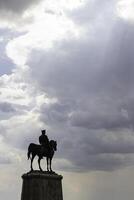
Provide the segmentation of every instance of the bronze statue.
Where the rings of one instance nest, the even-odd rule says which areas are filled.
[[[39,138],[39,141],[40,145],[32,143],[29,145],[28,150],[28,154],[27,152],[28,160],[30,157],[31,161],[31,171],[33,171],[33,165],[32,167],[33,161],[36,155],[38,156],[38,163],[40,171],[43,171],[40,165],[40,162],[43,157],[46,157],[47,163],[47,171],[51,171],[52,173],[52,168],[51,166],[52,160],[54,153],[57,149],[57,142],[53,140],[49,140],[46,134],[46,130],[42,130],[42,134]],[[31,158],[30,156],[31,154]]]

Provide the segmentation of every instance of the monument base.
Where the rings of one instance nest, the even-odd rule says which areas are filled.
[[[62,176],[55,173],[44,172],[38,171],[33,171],[22,175],[23,183],[22,187],[21,200],[63,200],[62,189],[62,184],[61,179],[62,181]]]

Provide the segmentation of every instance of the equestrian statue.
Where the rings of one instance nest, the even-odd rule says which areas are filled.
[[[37,157],[38,155],[38,163],[40,171],[43,171],[40,164],[41,159],[43,159],[43,157],[46,157],[47,165],[47,171],[52,172],[52,166],[51,168],[52,160],[52,159],[54,155],[54,153],[57,149],[57,142],[53,140],[49,140],[46,134],[46,130],[42,130],[41,132],[42,132],[41,136],[39,138],[39,143],[41,144],[37,144],[31,143],[28,148],[28,154],[27,152],[28,159],[31,159],[31,171],[33,171],[33,161],[36,155]]]

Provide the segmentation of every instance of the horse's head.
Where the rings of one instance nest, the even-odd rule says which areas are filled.
[[[54,149],[55,152],[57,149],[57,141],[51,140],[50,142],[50,146]]]

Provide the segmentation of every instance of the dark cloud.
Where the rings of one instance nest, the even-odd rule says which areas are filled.
[[[79,171],[80,170],[84,171],[93,170],[113,170],[118,169],[125,166],[133,165],[134,163],[134,159],[133,155],[134,151],[134,138],[133,133],[126,129],[124,133],[120,132],[109,132],[104,130],[94,131],[78,128],[72,130],[74,131],[70,130],[66,128],[67,129],[63,132],[62,128],[59,132],[61,134],[61,138],[59,138],[58,148],[59,152],[57,152],[57,156],[60,158],[64,158],[72,162],[72,166],[68,166],[64,167],[75,171],[75,169]]]
[[[103,20],[108,20],[108,21],[112,22],[114,19],[114,15],[115,15],[114,11],[116,6],[116,1],[114,0],[109,1],[103,0],[101,1],[101,5],[99,0],[92,0],[94,1],[89,1],[81,7],[70,12],[69,10],[68,15],[75,23],[82,25],[91,26],[97,25],[96,24],[96,20],[101,22],[101,26],[103,26],[102,24]],[[110,17],[113,16],[113,18]],[[105,17],[105,19],[102,18]],[[107,19],[106,18],[107,16]]]
[[[51,127],[51,132],[60,142],[59,147],[60,151],[58,155],[61,158],[65,158],[71,161],[74,166],[74,169],[82,170],[113,170],[125,166],[133,164],[133,156],[129,154],[134,153],[134,136],[133,132],[134,116],[134,94],[133,96],[134,81],[133,77],[134,71],[133,65],[134,65],[133,51],[134,49],[133,38],[134,26],[117,19],[114,25],[108,24],[106,18],[105,22],[105,26],[99,28],[100,32],[97,32],[100,25],[96,23],[93,32],[89,29],[85,39],[84,37],[79,40],[65,40],[59,43],[55,43],[54,48],[49,51],[44,53],[40,52],[34,52],[31,58],[34,58],[34,62],[30,61],[29,63],[31,67],[31,76],[36,79],[41,90],[48,94],[48,96],[57,98],[59,103],[44,104],[40,109],[40,118],[44,123]],[[93,26],[95,21],[90,20]],[[94,32],[96,37],[91,37]]]
[[[0,104],[0,111],[7,113],[10,112],[15,112],[15,110],[12,104],[11,103],[3,102],[1,103]]]
[[[73,115],[71,117],[71,124],[74,126],[82,127],[86,127],[90,129],[111,129],[115,130],[114,129],[130,127],[132,123],[131,120],[130,120],[119,111],[115,112],[115,113],[110,110],[110,113],[103,113],[103,110],[102,113],[93,113],[85,112],[81,111],[73,113]]]
[[[10,0],[4,1],[6,0],[0,0],[0,10],[3,11],[11,12],[20,13],[22,12],[32,5],[36,3],[38,3],[41,1],[39,0],[30,0],[26,1],[22,0]]]
[[[21,115],[28,111],[29,111],[30,108],[29,107],[25,105],[21,105],[13,103],[5,102],[0,102],[0,111],[2,114],[1,118],[4,117],[4,114],[7,115],[6,118],[7,116],[8,118],[8,113],[10,117],[17,114]]]
[[[69,102],[69,101],[67,102],[58,102],[54,103],[51,105],[47,105],[45,104],[41,106],[40,111],[40,120],[46,122],[47,124],[47,122],[51,124],[51,123],[54,124],[60,123],[61,124],[65,122],[66,121],[68,121],[69,115],[70,111],[71,113],[73,102]]]

